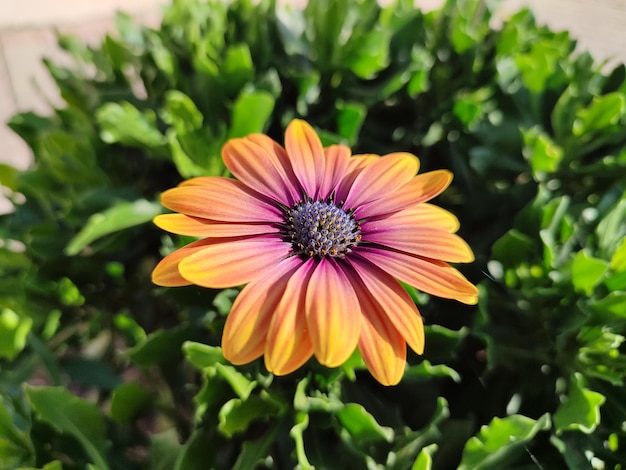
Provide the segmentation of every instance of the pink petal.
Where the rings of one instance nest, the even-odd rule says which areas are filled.
[[[154,269],[152,273],[152,282],[158,285],[168,287],[173,287],[186,286],[192,283],[181,276],[178,268],[181,261],[185,258],[205,248],[210,243],[205,240],[199,240],[176,250],[163,258]]]
[[[380,155],[370,154],[363,154],[359,155],[354,155],[349,159],[346,173],[337,186],[335,190],[335,203],[337,204],[344,203],[349,193],[353,183],[357,177],[364,169],[380,159]]]
[[[459,271],[442,261],[427,259],[400,252],[396,252],[373,247],[360,246],[357,253],[394,277],[424,292],[444,298],[454,299],[467,304],[477,304],[478,289],[466,279]]]
[[[331,193],[339,183],[344,176],[346,174],[351,151],[348,147],[341,145],[332,145],[324,149],[325,157],[325,171],[323,179],[319,189],[319,198],[325,200]]]
[[[181,214],[163,214],[156,216],[153,220],[154,224],[164,230],[169,232],[187,236],[210,237],[234,237],[250,235],[257,235],[275,233],[281,231],[275,224],[261,223],[255,223],[243,224],[214,221],[196,217],[192,217]]]
[[[426,227],[413,226],[409,228],[390,225],[385,229],[381,229],[375,232],[363,232],[363,242],[374,243],[414,255],[450,262],[470,262],[474,260],[473,252],[467,243],[458,235],[449,233],[442,230]]]
[[[356,272],[357,280],[353,280],[353,285],[358,285],[362,287],[356,291],[360,300],[366,297],[370,298],[370,306],[378,312],[387,316],[395,328],[414,351],[419,354],[423,354],[425,339],[424,328],[421,316],[414,302],[404,288],[391,276],[381,269],[361,258],[353,257],[349,262]],[[365,311],[363,305],[361,310]]]
[[[220,221],[231,222],[279,222],[283,220],[283,215],[281,210],[257,193],[251,190],[241,183],[233,179],[218,177],[211,177],[211,180],[200,184],[187,184],[165,191],[161,196],[161,201],[164,206],[174,211],[191,216]]]
[[[320,140],[313,128],[306,122],[295,118],[287,127],[285,135],[285,146],[295,174],[304,189],[309,196],[315,199],[318,195],[318,189],[321,185],[324,177],[325,169],[325,164],[324,151]]]
[[[210,244],[205,248],[198,251],[182,260],[179,265],[180,274],[191,283],[210,288],[226,288],[241,285],[263,276],[272,268],[290,255],[292,248],[290,244],[282,241],[273,235],[248,238],[226,238],[222,239],[216,238],[204,239]]]
[[[264,360],[267,370],[277,375],[286,375],[297,369],[309,359],[313,353],[313,347],[309,335],[305,313],[305,302],[307,286],[315,263],[314,259],[308,259],[293,273],[273,314],[267,335]]]
[[[282,261],[265,275],[247,285],[236,298],[226,320],[222,337],[222,350],[225,358],[232,363],[238,365],[248,363],[261,356],[265,348],[266,338],[272,317],[282,297],[290,278],[302,263],[300,259],[295,256]]]
[[[416,174],[419,168],[419,160],[413,155],[409,153],[394,153],[382,157],[378,159],[373,163],[365,167],[356,177],[351,186],[348,194],[345,200],[345,207],[350,208],[355,208],[365,203],[377,200],[383,196],[387,195],[412,179]]]
[[[401,227],[405,229],[410,230],[416,226],[436,228],[451,233],[456,232],[460,226],[458,219],[451,213],[437,206],[427,203],[413,205],[396,213],[382,215],[380,218],[371,218],[366,220],[361,223],[362,232],[372,233],[377,231],[384,230],[391,226],[394,227]]]
[[[373,217],[377,217],[402,210],[416,204],[427,201],[437,196],[447,188],[452,180],[452,173],[446,170],[437,170],[418,175],[389,195],[363,205],[355,210],[355,216],[359,219]]]
[[[311,276],[306,293],[306,319],[315,355],[319,362],[328,367],[336,367],[344,363],[352,354],[356,348],[359,339],[361,315],[359,304],[353,288],[346,275],[334,260],[326,258],[320,261]]]
[[[299,185],[293,175],[287,173],[290,169],[287,154],[280,146],[265,136],[258,135],[253,138],[249,137],[229,140],[222,149],[222,155],[225,165],[236,178],[247,186],[268,197],[279,201],[286,206],[291,206],[296,201],[301,199]]]

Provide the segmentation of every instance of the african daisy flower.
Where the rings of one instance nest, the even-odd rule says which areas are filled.
[[[220,177],[195,177],[162,194],[162,205],[178,213],[157,216],[154,223],[163,229],[181,235],[203,237],[167,255],[154,269],[153,281],[160,286],[180,286],[192,284],[210,288],[226,288],[247,284],[237,296],[225,324],[222,340],[223,356],[233,364],[245,364],[263,356],[267,370],[277,375],[290,374],[313,356],[326,367],[340,367],[358,348],[364,362],[376,380],[388,386],[400,382],[405,367],[407,343],[418,355],[424,351],[424,327],[416,305],[398,281],[411,285],[424,292],[469,304],[477,303],[477,288],[446,262],[472,262],[472,249],[455,233],[460,224],[451,213],[427,203],[449,186],[453,175],[444,169],[417,175],[419,160],[410,153],[394,153],[381,157],[374,155],[352,155],[348,146],[334,145],[324,148],[312,127],[302,120],[293,120],[286,130],[284,148],[265,135],[256,134],[228,141],[222,151],[224,163],[236,179]]]

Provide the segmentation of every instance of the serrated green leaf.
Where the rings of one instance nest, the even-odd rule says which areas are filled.
[[[553,419],[556,431],[558,435],[567,430],[576,430],[588,434],[592,433],[600,422],[600,408],[604,403],[606,399],[602,394],[584,388],[584,380],[582,374],[576,373],[571,381],[567,397],[554,414]]]
[[[60,432],[69,434],[78,440],[93,463],[101,470],[108,470],[109,468],[106,457],[106,447],[104,422],[101,414],[97,406],[73,395],[66,389],[62,387],[34,387],[26,385],[25,390],[33,409],[41,420],[45,421]]]
[[[65,249],[65,253],[69,256],[73,256],[79,253],[92,242],[104,236],[151,221],[155,216],[163,212],[162,206],[158,203],[148,201],[144,199],[139,199],[133,202],[125,201],[117,202],[105,211],[91,216],[82,230],[70,241]]]
[[[363,446],[374,442],[381,441],[391,442],[394,436],[394,432],[392,428],[380,425],[376,420],[362,405],[354,403],[349,403],[334,414],[341,424],[348,432],[356,443]]]
[[[461,461],[458,470],[481,470],[497,468],[506,468],[508,462],[517,458],[518,452],[523,452],[523,444],[531,440],[539,431],[550,429],[550,419],[547,413],[536,420],[520,415],[514,415],[503,418],[494,418],[488,425],[482,426],[478,435],[471,438],[466,442]]]
[[[314,470],[314,467],[310,463],[307,458],[305,450],[303,433],[307,428],[309,424],[309,417],[308,413],[302,412],[297,412],[295,418],[295,423],[289,433],[295,443],[296,456],[300,467],[303,470]]]
[[[165,96],[165,106],[161,116],[165,122],[173,127],[177,133],[181,134],[195,130],[202,127],[203,120],[203,116],[196,106],[196,105],[190,97],[178,90],[169,90]]]

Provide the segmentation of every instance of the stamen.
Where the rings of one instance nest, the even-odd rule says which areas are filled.
[[[292,208],[285,211],[284,239],[292,243],[294,254],[312,257],[316,256],[321,257],[329,256],[333,257],[344,258],[361,239],[360,226],[354,218],[352,210],[346,212],[342,207],[342,203],[338,206],[327,201],[317,201],[313,202],[307,196],[304,201],[297,201]]]

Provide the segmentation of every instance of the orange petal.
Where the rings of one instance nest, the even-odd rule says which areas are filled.
[[[406,344],[402,336],[391,323],[387,316],[377,308],[376,304],[372,303],[370,296],[365,296],[360,299],[362,303],[363,316],[361,324],[361,329],[358,347],[365,364],[373,376],[382,384],[387,386],[399,384],[404,372],[406,363]]]
[[[196,217],[192,217],[181,214],[163,214],[155,217],[153,221],[158,227],[169,232],[187,236],[208,237],[231,237],[277,233],[280,229],[274,224],[243,224],[220,222]]]
[[[459,271],[442,261],[427,259],[404,253],[391,251],[378,248],[361,246],[358,251],[361,256],[382,269],[394,277],[424,292],[444,298],[454,299],[467,304],[477,304],[478,289],[464,277]]]
[[[390,213],[396,212],[416,204],[427,201],[435,197],[445,190],[451,182],[453,177],[452,173],[447,170],[437,170],[418,175],[389,195],[363,205],[355,210],[355,217],[362,218],[375,217]]]
[[[301,367],[313,354],[313,347],[309,335],[305,314],[306,287],[309,282],[310,275],[314,267],[314,259],[309,259],[292,275],[287,284],[280,301],[273,314],[266,340],[264,361],[267,369],[276,375],[286,375]]]
[[[349,148],[343,145],[332,145],[324,149],[325,157],[325,171],[323,179],[319,189],[319,199],[326,199],[336,187],[342,179],[346,173],[351,152]]]
[[[321,141],[315,131],[307,122],[295,118],[287,127],[285,135],[285,147],[289,156],[295,174],[309,197],[317,198],[318,194],[318,190],[324,177],[325,169],[325,163],[324,152]]]
[[[217,239],[211,238],[203,240],[210,243],[205,248],[196,252],[182,260],[178,267],[181,275],[190,282],[207,288],[225,288],[238,286],[265,275],[268,270],[290,255],[291,245],[282,241],[274,235],[239,239]]]
[[[299,191],[299,184],[295,177],[289,177],[285,168],[288,163],[288,158],[284,150],[278,146],[270,139],[248,138],[230,139],[222,148],[222,155],[225,165],[236,178],[247,186],[266,196],[277,200],[285,205],[290,206],[296,201],[300,199]]]
[[[337,186],[335,192],[335,204],[343,203],[347,197],[354,181],[364,168],[372,164],[380,159],[380,156],[375,154],[362,154],[358,155],[354,155],[349,159],[346,173]]]
[[[414,205],[395,213],[385,215],[379,218],[375,218],[369,219],[361,223],[362,231],[367,232],[375,232],[379,230],[383,230],[391,226],[403,227],[407,230],[416,226],[436,228],[451,233],[456,232],[460,226],[458,219],[451,213],[437,206],[427,203],[423,203]]]
[[[209,186],[212,184],[215,177],[213,176],[200,176],[184,180],[178,185],[179,187],[184,186],[204,186],[208,185]]]
[[[361,315],[358,301],[353,288],[340,266],[332,259],[322,259],[311,276],[306,295],[306,317],[310,335],[316,357],[320,363],[328,367],[336,367],[344,363],[356,349],[359,336]]]
[[[349,161],[348,166],[348,172],[356,172],[358,173],[368,166],[380,159],[380,156],[376,154],[358,154],[352,156]]]
[[[450,262],[470,262],[474,260],[473,252],[467,243],[459,236],[442,230],[421,226],[405,227],[391,225],[374,233],[363,231],[363,241],[377,244],[414,255]]]
[[[208,242],[205,240],[200,240],[189,244],[176,250],[163,258],[154,269],[152,273],[152,282],[158,285],[168,287],[173,287],[186,286],[192,283],[181,276],[178,268],[181,261],[188,256],[206,248]]]
[[[272,317],[282,297],[289,279],[302,263],[297,257],[291,257],[281,262],[266,275],[247,285],[236,298],[226,320],[222,337],[222,349],[224,357],[232,363],[237,365],[249,363],[263,354],[267,334]]]
[[[350,262],[356,273],[358,280],[353,280],[353,285],[362,285],[361,289],[357,291],[359,300],[366,296],[371,297],[371,303],[387,316],[395,328],[400,333],[411,348],[418,354],[423,354],[424,349],[425,337],[423,322],[420,314],[414,302],[404,288],[391,276],[379,268],[361,258],[355,257]]]
[[[381,157],[371,164],[367,166],[357,175],[350,188],[349,193],[345,200],[345,207],[350,208],[355,208],[367,202],[373,201],[381,197],[390,193],[411,180],[416,174],[419,168],[419,160],[413,155],[409,153],[393,153],[388,155]]]
[[[195,185],[190,184],[177,187],[164,192],[161,196],[161,201],[164,206],[176,212],[182,213],[187,215],[220,221],[233,222],[278,222],[282,220],[282,214],[279,208],[241,183],[233,179],[218,177],[212,177],[208,183]]]

